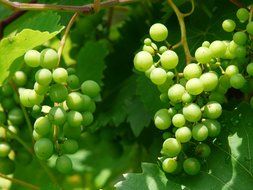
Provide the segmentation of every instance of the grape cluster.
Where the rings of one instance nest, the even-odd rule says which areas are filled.
[[[44,49],[41,53],[36,50],[28,50],[24,56],[25,65],[34,72],[31,76],[36,76],[30,78],[31,83],[30,87],[22,87],[22,85],[18,85],[19,99],[21,104],[25,107],[27,107],[31,114],[35,119],[33,131],[33,137],[35,141],[34,148],[35,155],[42,160],[48,160],[55,152],[58,156],[56,162],[56,169],[62,173],[68,173],[72,171],[72,162],[68,155],[76,153],[79,147],[78,141],[84,128],[90,125],[93,121],[93,114],[96,108],[95,101],[98,100],[100,92],[100,86],[94,81],[90,80],[84,81],[81,85],[77,75],[75,75],[75,69],[70,67],[66,69],[58,66],[59,58],[58,53],[52,49]],[[22,81],[20,78],[18,82]]]
[[[194,175],[198,174],[201,168],[201,164],[211,154],[211,147],[207,144],[212,142],[220,133],[221,129],[221,125],[217,120],[222,114],[222,105],[226,100],[226,93],[231,88],[243,91],[252,92],[253,90],[252,80],[253,72],[253,62],[251,62],[249,54],[252,47],[253,21],[246,23],[246,30],[238,31],[233,34],[233,40],[229,41],[224,41],[216,40],[212,42],[205,41],[195,52],[196,63],[187,64],[180,74],[177,69],[179,58],[176,52],[171,49],[166,40],[168,36],[168,30],[163,24],[157,23],[151,26],[149,33],[151,38],[145,38],[142,50],[137,53],[134,58],[134,65],[136,70],[144,73],[158,88],[161,93],[160,98],[167,106],[157,111],[154,117],[154,123],[157,128],[164,131],[163,137],[166,138],[162,146],[161,155],[162,167],[165,172],[174,174],[179,173],[182,169],[189,175]],[[247,9],[242,8],[237,11],[237,17],[242,24],[249,20],[249,13]],[[228,32],[233,32],[236,26],[235,22],[231,20],[225,20],[222,24],[223,29]],[[251,98],[251,104],[253,104],[253,98]]]

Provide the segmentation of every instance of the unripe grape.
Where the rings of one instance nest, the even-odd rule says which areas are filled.
[[[245,46],[238,46],[236,50],[236,54],[235,54],[237,58],[245,58],[247,53],[247,50]]]
[[[252,62],[248,64],[247,67],[247,73],[251,76],[253,76],[253,62]]]
[[[219,81],[219,85],[226,89],[230,88],[231,87],[230,82],[230,78],[227,74],[225,75],[220,76]],[[228,75],[233,75],[233,70],[232,68],[232,72],[228,71],[226,71],[230,74]]]
[[[37,71],[35,75],[35,79],[37,83],[38,82],[40,85],[45,86],[49,85],[51,83],[52,79],[52,74],[50,70],[46,69],[41,69]]]
[[[50,158],[53,154],[54,148],[52,141],[46,138],[42,138],[37,141],[36,142],[34,145],[34,150],[36,155],[39,159],[46,160]]]
[[[92,98],[94,98],[98,96],[100,92],[100,90],[101,90],[99,85],[95,81],[89,80],[85,81],[84,81],[81,86],[81,90],[83,94],[87,95]]]
[[[164,52],[161,56],[161,64],[163,68],[168,70],[170,69],[174,69],[177,65],[179,61],[177,54],[173,51],[172,50],[168,50]]]
[[[56,107],[51,108],[48,114],[48,117],[51,122],[56,125],[59,125],[60,126],[64,124],[66,120],[66,115],[67,115],[65,110],[61,107],[60,106],[56,106]]]
[[[81,115],[83,116],[83,120],[82,125],[85,127],[90,125],[90,123],[91,125],[94,119],[94,117],[92,113],[90,112],[85,112]]]
[[[178,166],[177,161],[173,158],[167,158],[162,162],[162,166],[163,170],[167,173],[171,173],[175,172]]]
[[[15,163],[7,157],[5,158],[0,158],[0,173],[7,175],[14,173],[15,167]]]
[[[161,46],[159,49],[159,53],[162,54],[169,49],[165,46]]]
[[[67,96],[68,96],[68,92],[67,88],[63,85],[59,84],[55,84],[51,86],[49,92],[49,94],[51,101],[59,103],[61,103],[66,100]]]
[[[186,90],[189,94],[194,95],[198,95],[202,93],[204,89],[204,88],[203,84],[201,80],[197,78],[193,78],[189,80],[186,84]]]
[[[14,83],[19,87],[20,87],[24,86],[27,82],[27,78],[26,74],[22,71],[16,71],[14,74],[13,79]]]
[[[224,56],[222,55],[226,54],[225,53],[227,49],[227,48],[226,44],[222,41],[221,41],[215,40],[217,41],[213,41],[210,45],[209,49],[211,50],[213,57],[219,58]]]
[[[167,156],[170,157],[174,157],[178,155],[181,151],[182,147],[181,148],[181,144],[177,139],[173,138],[169,138],[165,140],[162,147],[162,153]]]
[[[203,111],[204,116],[210,119],[216,119],[220,117],[222,113],[222,108],[220,104],[217,102],[213,101],[208,103],[204,106],[204,113]]]
[[[191,122],[196,122],[200,120],[202,115],[200,108],[197,104],[193,103],[191,103],[187,105],[183,108],[183,114],[186,120],[190,121]]]
[[[34,84],[34,88],[35,92],[39,95],[44,95],[48,92],[49,88],[49,86],[45,85],[47,86],[40,85],[39,83],[35,82]]]
[[[35,121],[34,125],[34,129],[38,135],[43,136],[47,135],[50,131],[52,128],[51,124],[48,118],[46,117],[40,117]]]
[[[152,42],[150,38],[146,38],[144,41],[144,43],[146,46],[150,46]]]
[[[79,147],[78,142],[76,140],[68,139],[65,141],[64,142],[61,147],[62,147],[62,149],[63,153],[68,154],[72,154],[76,153]]]
[[[188,158],[184,161],[183,165],[184,171],[189,175],[195,175],[199,173],[200,171],[201,166],[199,162],[196,158]]]
[[[172,79],[176,76],[175,75],[173,72],[169,71],[167,73],[167,79],[170,80],[174,80]]]
[[[181,85],[180,84],[176,84],[172,86],[171,86],[168,91],[168,96],[171,101],[175,103],[180,102],[182,101],[182,97],[185,92],[185,88]]]
[[[177,110],[173,107],[168,109],[168,112],[171,118],[172,117],[177,113]]]
[[[212,57],[212,53],[210,49],[205,47],[200,47],[196,50],[195,55],[195,57],[198,62],[201,63],[207,63],[211,61]]]
[[[16,106],[15,102],[13,98],[4,98],[1,103],[1,107],[2,106],[4,110],[10,110],[14,108],[15,106],[16,108]]]
[[[44,49],[41,53],[40,59],[40,63],[41,67],[49,69],[52,69],[57,67],[59,59],[59,55],[58,54],[55,50],[51,49]]]
[[[232,87],[236,89],[240,89],[245,85],[246,81],[244,77],[240,74],[237,74],[233,75],[230,79],[230,83]]]
[[[40,117],[39,116],[41,115],[42,107],[43,106],[35,105],[32,107],[31,114],[34,118]]]
[[[220,134],[221,128],[221,126],[219,122],[215,120],[207,119],[204,121],[203,120],[203,124],[208,128],[208,136],[211,137],[216,137]]]
[[[222,29],[223,27],[224,31],[229,32],[235,31],[234,30],[236,26],[235,22],[232,20],[230,19],[226,19],[228,20],[224,20],[222,24]]]
[[[202,43],[202,47],[207,47],[207,49],[210,45],[210,42],[209,41],[205,41]]]
[[[198,78],[200,77],[202,73],[202,69],[201,68],[198,64],[192,63],[190,64],[189,64],[185,67],[183,71],[184,77],[188,80],[192,78]]]
[[[72,127],[77,127],[81,126],[81,125],[83,121],[83,119],[82,114],[76,111],[72,111],[74,110],[70,111],[71,112],[67,113],[67,120],[68,124]]]
[[[168,31],[165,25],[164,25],[160,23],[155,23],[157,24],[153,24],[150,28],[150,32],[149,30],[150,36],[154,41],[160,42],[166,40],[168,35]]]
[[[63,155],[59,157],[58,157],[56,161],[56,168],[60,173],[67,174],[71,172],[72,170],[73,165],[71,160],[68,156],[64,155]]]
[[[44,97],[40,95],[37,94],[34,90],[26,89],[21,89],[19,90],[20,98],[20,102],[26,107],[33,107],[34,105],[38,105],[42,103],[44,99]]]
[[[182,127],[178,129],[177,129],[175,133],[175,135],[176,139],[182,143],[184,143],[189,142],[192,136],[192,134],[191,130],[187,127]]]
[[[135,56],[134,61],[134,65],[136,69],[137,70],[143,72],[144,72],[150,68],[153,64],[153,58],[151,54],[145,51],[142,51],[138,52]]]
[[[238,44],[233,41],[232,40],[229,44],[228,49],[230,53],[235,54],[238,46]]]
[[[157,85],[159,85],[163,84],[166,80],[167,79],[167,75],[165,70],[161,68],[156,68],[152,70],[150,74],[150,78],[153,83]]]
[[[2,88],[2,92],[1,90],[3,96],[8,97],[12,96],[14,92],[12,86],[8,83],[4,83],[6,84],[3,84]]]
[[[161,109],[157,111],[154,117],[154,122],[156,127],[161,130],[164,130],[169,128],[171,124],[171,118],[169,114],[167,109]]]
[[[209,73],[205,73],[200,76],[200,81],[202,82],[204,89],[204,91],[212,91],[217,87],[218,83],[218,77],[216,73],[212,72],[207,72]]]
[[[230,65],[226,68],[225,73],[226,75],[230,77],[240,72],[239,71],[239,70],[237,66],[233,65]]]
[[[24,60],[27,65],[31,67],[38,67],[40,64],[40,55],[41,55],[38,51],[34,50],[31,50],[27,51],[24,57]]]
[[[248,10],[244,8],[241,8],[237,10],[236,14],[237,18],[241,21],[239,22],[244,22],[248,20],[249,16],[249,11]]]
[[[80,138],[82,129],[81,126],[76,127],[72,127],[67,123],[65,123],[63,127],[63,132],[65,137],[72,139],[78,139]]]
[[[172,119],[172,122],[175,127],[181,127],[185,125],[185,121],[186,122],[183,114],[175,114]]]
[[[147,52],[151,54],[153,57],[155,55],[155,51],[154,48],[153,48],[150,46],[144,45],[142,49],[142,50]]]
[[[56,68],[53,72],[52,76],[54,81],[57,83],[61,83],[59,84],[65,83],[67,82],[68,74],[67,70],[63,68]]]
[[[236,44],[241,45],[245,45],[247,41],[247,36],[245,32],[238,31],[240,32],[236,32],[233,36],[233,40]]]
[[[32,135],[34,140],[37,141],[42,138],[42,136],[38,134],[34,129]]]
[[[184,103],[188,103],[192,102],[193,98],[192,95],[191,95],[187,92],[185,92],[182,97],[182,102]]]
[[[68,88],[69,87],[72,89],[78,89],[80,87],[80,83],[79,78],[75,75],[69,75],[67,79]]]
[[[6,135],[7,139],[15,139],[16,136],[14,135],[18,135],[19,132],[18,127],[12,126],[14,125],[9,125],[8,128],[7,134]]]
[[[195,150],[195,154],[200,157],[203,158],[205,158],[209,156],[211,152],[211,151],[210,147],[206,144],[205,143],[201,143],[197,145]]]
[[[246,27],[247,32],[251,35],[253,35],[253,21],[252,21],[248,23]]]
[[[67,99],[66,98],[66,103],[69,109],[77,111],[82,111],[83,109],[83,105],[85,104],[84,100],[85,101],[82,94],[77,92],[71,92],[70,94],[69,92]]]
[[[152,71],[156,68],[153,64],[149,69],[145,71],[145,73],[146,77],[150,78],[150,75]]]
[[[0,142],[0,156],[1,158],[5,157],[9,157],[8,156],[11,151],[11,149],[10,145],[5,142]]]
[[[9,121],[14,125],[21,125],[24,121],[24,117],[23,112],[19,107],[18,109],[17,107],[9,111],[8,118]]]
[[[195,140],[200,141],[204,141],[208,136],[208,128],[202,123],[195,125],[192,129],[192,136]]]

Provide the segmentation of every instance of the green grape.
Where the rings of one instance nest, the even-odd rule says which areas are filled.
[[[92,98],[94,98],[98,96],[99,96],[100,90],[101,90],[99,85],[95,81],[89,80],[85,81],[84,81],[81,86],[81,90],[83,94],[87,95]]]
[[[26,74],[22,71],[16,71],[14,74],[13,79],[14,83],[19,87],[20,87],[24,86],[27,82],[27,78]]]
[[[56,107],[51,108],[48,114],[48,117],[51,122],[56,125],[60,126],[64,124],[66,120],[66,115],[67,115],[65,110],[60,106],[56,106]]]
[[[164,130],[169,128],[171,124],[171,118],[169,114],[167,109],[161,109],[157,111],[154,117],[154,123],[157,128],[161,130]]]
[[[188,80],[194,78],[198,78],[200,77],[202,73],[202,69],[201,68],[198,64],[192,63],[190,64],[189,64],[185,67],[183,71],[184,77]]]
[[[185,103],[191,103],[193,99],[192,95],[191,95],[187,92],[185,92],[182,97],[182,102]]]
[[[159,97],[161,101],[165,103],[169,103],[169,99],[168,98],[167,93],[162,93]]]
[[[172,86],[171,86],[168,91],[168,96],[171,101],[175,103],[180,102],[182,101],[182,97],[185,92],[185,88],[181,85],[180,84],[176,84]]]
[[[198,95],[202,93],[204,89],[204,88],[203,84],[201,80],[197,78],[193,78],[189,80],[186,84],[186,90],[189,94],[194,95]]]
[[[32,135],[34,140],[37,141],[42,138],[42,136],[38,134],[34,129]]]
[[[199,47],[196,51],[195,53],[195,57],[198,62],[201,63],[207,63],[211,61],[212,57],[212,53],[210,49],[206,47]]]
[[[170,80],[174,80],[172,79],[176,76],[175,75],[173,72],[169,71],[167,73],[167,79]]]
[[[177,113],[177,110],[173,107],[168,109],[168,112],[171,118],[172,117]]]
[[[153,64],[149,69],[145,71],[145,75],[149,78],[150,78],[150,75],[152,71],[156,68]]]
[[[53,72],[52,76],[54,81],[57,83],[64,84],[67,82],[68,74],[67,70],[63,68],[56,68]]]
[[[185,125],[185,121],[186,122],[183,114],[177,113],[179,114],[175,114],[172,119],[172,122],[175,127],[181,127]]]
[[[228,20],[224,20],[222,24],[222,27],[224,31],[229,32],[233,32],[235,29],[236,25],[234,21],[230,19],[226,19]]]
[[[164,171],[168,173],[172,173],[175,172],[178,166],[177,161],[173,158],[166,158],[162,163],[162,167]]]
[[[66,100],[67,96],[68,96],[68,92],[67,88],[63,85],[59,84],[55,84],[51,86],[49,92],[49,94],[51,101],[59,103],[61,103]]]
[[[219,122],[215,120],[207,119],[204,121],[203,120],[203,124],[208,128],[208,136],[211,137],[216,137],[220,134],[221,128],[221,126]]]
[[[230,77],[234,75],[239,73],[239,70],[237,66],[233,65],[230,65],[226,68],[225,73],[228,77]]]
[[[139,71],[144,72],[150,68],[153,64],[153,58],[151,54],[145,51],[141,51],[137,53],[134,58],[134,63],[135,69]]]
[[[7,120],[6,114],[2,111],[0,111],[0,124],[5,124]]]
[[[196,158],[187,158],[183,163],[183,168],[185,172],[189,175],[195,175],[199,173],[200,171],[201,166],[199,162]]]
[[[144,41],[144,43],[146,46],[150,46],[152,42],[150,38],[146,38]]]
[[[10,125],[9,124],[8,129],[6,136],[7,139],[15,139],[16,135],[18,135],[19,131],[18,128],[12,125]]]
[[[46,69],[41,69],[37,71],[35,75],[35,78],[36,82],[43,86],[46,86],[50,84],[52,80],[52,74],[50,70]]]
[[[90,123],[91,125],[94,119],[94,117],[92,113],[90,112],[85,112],[81,115],[83,116],[83,120],[82,125],[85,127],[90,125]]]
[[[76,127],[72,127],[67,123],[65,123],[63,127],[63,132],[65,137],[72,139],[79,139],[81,135],[81,131],[82,132],[81,126]]]
[[[220,104],[217,102],[213,101],[208,103],[204,106],[204,110],[203,114],[205,118],[206,117],[210,119],[216,119],[220,117],[222,113],[222,108]]]
[[[210,42],[209,41],[205,41],[202,43],[202,47],[207,47],[207,49],[210,45]]]
[[[170,157],[174,157],[178,155],[181,151],[182,147],[181,148],[181,144],[177,139],[173,138],[169,138],[165,140],[162,147],[162,153],[167,156]]]
[[[73,165],[71,160],[68,156],[64,155],[60,156],[56,159],[56,168],[60,173],[67,174],[71,172],[72,170]]]
[[[169,49],[165,46],[161,46],[159,49],[159,53],[162,54]]]
[[[231,87],[230,82],[230,78],[227,74],[225,75],[220,76],[219,81],[219,85],[226,89],[230,88]],[[227,72],[230,73],[228,74],[232,76],[234,71],[233,72],[233,68],[232,70],[229,71],[228,69]]]
[[[174,69],[177,65],[179,61],[179,59],[177,55],[174,51],[170,50],[168,50],[164,52],[161,56],[161,64],[163,68],[168,70],[170,69]]]
[[[161,68],[156,68],[152,70],[150,74],[150,78],[153,83],[157,85],[161,85],[161,84],[165,83],[166,79],[167,79],[167,75],[165,70]]]
[[[238,46],[238,44],[233,41],[231,41],[228,46],[228,49],[230,53],[235,54]]]
[[[35,121],[34,125],[34,129],[38,135],[43,136],[47,135],[50,131],[52,128],[52,126],[50,120],[49,121],[48,117],[40,117]]]
[[[65,141],[64,141],[61,147],[64,154],[73,154],[77,152],[79,147],[78,142],[76,140],[68,139]]]
[[[212,72],[207,72],[209,73],[205,73],[200,76],[200,81],[202,82],[204,89],[204,91],[212,91],[217,87],[218,83],[218,77],[216,73]]]
[[[38,51],[34,50],[31,50],[27,51],[24,57],[24,60],[27,65],[31,67],[38,67],[40,64],[40,58],[41,54]]]
[[[247,73],[251,76],[253,76],[253,62],[252,62],[248,64],[247,67]]]
[[[24,118],[23,111],[19,108],[16,107],[9,111],[8,116],[8,120],[14,125],[20,125],[24,122]]]
[[[41,115],[42,107],[38,105],[34,105],[32,108],[31,115],[35,118],[39,117]]]
[[[240,22],[244,22],[248,20],[249,16],[249,11],[248,10],[244,8],[241,8],[237,10],[236,15]]]
[[[89,112],[94,113],[96,109],[96,105],[95,102],[91,100],[88,96],[84,95],[83,94],[85,102],[84,109],[84,111],[88,111]],[[87,105],[87,109],[86,107]]]
[[[6,97],[9,97],[13,95],[14,91],[12,87],[9,83],[5,83],[4,85],[3,83],[2,90],[2,95]]]
[[[168,31],[165,25],[164,25],[160,23],[155,23],[157,24],[153,24],[150,28],[149,33],[151,38],[155,41],[160,42],[166,40],[168,35]]]
[[[73,111],[73,110],[67,113],[67,120],[68,124],[72,127],[77,127],[81,126],[82,122],[83,122],[83,118],[81,113],[76,111]]]
[[[206,144],[205,143],[201,143],[197,145],[195,149],[195,153],[198,157],[205,158],[209,156],[211,152],[211,151],[210,147]]]
[[[252,109],[253,107],[253,97],[251,97],[250,101],[250,105]]]
[[[211,50],[212,54],[212,56],[218,58],[223,57],[226,52],[227,48],[226,44],[222,41],[221,41],[215,40],[217,41],[213,41],[210,45],[209,49]]]
[[[59,59],[58,53],[55,50],[51,49],[45,49],[41,52],[40,61],[40,66],[47,69],[52,69],[57,67]]]
[[[219,92],[214,91],[212,92],[211,93],[209,97],[209,101],[215,101],[221,104],[223,104],[225,102],[225,98],[224,94],[223,94]]]
[[[35,92],[39,95],[45,95],[49,90],[49,86],[45,85],[47,86],[40,85],[39,83],[35,82],[34,84],[34,88]]]
[[[242,46],[238,46],[236,50],[236,54],[235,54],[237,58],[245,58],[246,54],[247,54],[247,50],[246,47]]]
[[[7,157],[8,157],[9,153],[11,152],[11,148],[9,144],[5,142],[0,142],[0,158]]]
[[[14,108],[15,106],[16,108],[16,104],[13,98],[4,98],[2,101],[1,105],[4,110],[10,110]]]
[[[233,36],[233,40],[236,44],[241,45],[245,45],[247,41],[247,36],[245,32],[238,31],[240,32],[236,32]]]
[[[252,21],[248,23],[246,27],[247,32],[251,35],[253,35],[253,21]]]
[[[187,127],[182,127],[178,129],[177,129],[175,133],[175,135],[176,139],[182,143],[184,143],[189,142],[192,137],[192,133],[190,129]]]
[[[42,160],[46,160],[50,158],[53,154],[54,151],[54,147],[52,141],[46,138],[42,138],[37,141],[36,142],[34,145],[34,150],[37,157]]]
[[[145,51],[149,53],[153,56],[155,55],[155,50],[150,46],[144,45],[142,49],[144,51]]]
[[[71,67],[67,68],[68,75],[71,75],[76,73],[76,72],[75,68]]]
[[[72,89],[78,89],[80,87],[80,83],[79,78],[75,75],[69,75],[67,79],[68,88],[69,87]]]
[[[202,116],[202,114],[200,108],[197,104],[193,103],[191,103],[187,105],[183,108],[183,114],[186,120],[190,122],[196,122],[200,120]]]
[[[200,141],[204,141],[208,136],[208,128],[202,123],[195,125],[192,129],[192,136],[195,140]]]
[[[242,74],[237,74],[233,75],[230,79],[230,83],[232,87],[236,89],[240,89],[243,88],[244,84],[245,86],[246,81]]]
[[[85,103],[84,97],[81,93],[77,92],[71,92],[70,94],[69,92],[67,99],[66,98],[66,103],[69,109],[77,111],[83,111],[83,106]]]
[[[23,106],[28,107],[33,107],[34,105],[38,105],[42,103],[44,99],[44,97],[40,95],[37,94],[34,90],[26,89],[21,89],[19,90],[20,98],[20,102],[21,102]]]
[[[7,157],[5,158],[0,158],[0,173],[7,175],[14,173],[15,167],[15,163]]]

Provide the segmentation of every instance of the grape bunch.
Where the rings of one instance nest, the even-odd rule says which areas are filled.
[[[137,53],[134,58],[134,66],[137,71],[143,72],[160,91],[160,99],[166,106],[155,113],[154,119],[154,123],[157,128],[163,131],[164,140],[161,151],[162,157],[160,158],[163,170],[168,173],[177,174],[183,170],[188,175],[197,175],[201,169],[201,165],[211,153],[211,145],[221,132],[221,125],[218,120],[222,113],[222,104],[227,101],[226,94],[230,88],[247,93],[253,93],[253,82],[252,78],[253,74],[252,49],[253,22],[249,21],[249,10],[242,8],[237,11],[237,16],[241,24],[245,24],[246,30],[239,31],[235,32],[236,25],[234,21],[230,20],[225,20],[222,24],[223,29],[228,32],[234,32],[233,39],[229,41],[216,40],[212,42],[204,41],[201,47],[197,48],[195,52],[195,62],[187,64],[180,73],[178,70],[179,57],[166,40],[168,36],[168,30],[165,25],[158,23],[152,25],[149,31],[150,38],[145,38],[142,50]],[[253,98],[249,101],[253,104]]]
[[[58,156],[56,160],[56,169],[60,172],[65,174],[72,171],[72,161],[68,155],[76,153],[79,147],[78,140],[81,135],[83,130],[93,122],[93,114],[96,108],[95,102],[100,98],[100,86],[94,81],[90,80],[84,81],[81,85],[78,77],[75,73],[75,69],[70,67],[66,69],[58,66],[59,64],[59,58],[58,54],[55,50],[46,48],[40,52],[36,50],[28,50],[24,56],[25,65],[30,71],[30,84],[26,87],[18,86],[18,92],[21,105],[27,108],[35,120],[33,127],[33,139],[35,140],[34,149],[35,155],[41,160],[49,160],[54,153]],[[17,81],[21,82],[21,78]]]

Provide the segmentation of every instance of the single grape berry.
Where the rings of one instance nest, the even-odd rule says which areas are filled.
[[[66,103],[69,109],[77,111],[83,111],[83,107],[85,103],[85,101],[84,97],[81,93],[77,92],[72,92],[68,94],[66,101]],[[86,101],[88,101],[87,99]]]
[[[205,47],[200,47],[196,50],[195,55],[195,57],[198,62],[201,63],[207,63],[211,61],[212,57],[212,53],[210,49]]]
[[[179,114],[175,114],[172,119],[172,122],[175,127],[181,127],[185,125],[185,121],[186,122],[183,114],[177,113]]]
[[[50,70],[46,69],[41,69],[37,71],[35,75],[35,78],[36,82],[43,86],[49,85],[51,83],[52,79],[52,74]]]
[[[165,25],[164,25],[160,23],[155,23],[157,24],[153,24],[150,28],[150,32],[149,30],[150,36],[154,41],[160,42],[166,40],[168,35],[168,31]]]
[[[20,87],[24,86],[27,82],[27,78],[26,74],[22,71],[16,71],[14,74],[13,79],[14,83],[19,87]]]
[[[94,119],[94,117],[92,113],[90,112],[85,112],[81,115],[83,116],[83,120],[82,125],[85,127],[90,125],[90,123],[91,125]]]
[[[21,125],[24,121],[24,117],[23,112],[19,107],[18,109],[17,107],[9,111],[8,116],[8,120],[14,125]]]
[[[163,52],[161,56],[161,64],[163,68],[169,70],[169,69],[173,69],[178,65],[179,59],[177,55],[174,51],[170,50],[166,50],[168,51]]]
[[[208,136],[208,128],[202,123],[195,125],[192,130],[192,136],[195,140],[200,141],[204,141]]]
[[[253,21],[252,21],[248,23],[246,27],[246,31],[251,35],[253,35]]]
[[[235,22],[232,20],[230,19],[226,19],[228,20],[224,20],[222,24],[222,29],[223,27],[224,31],[229,32],[235,31],[234,30],[236,26]]]
[[[210,147],[206,144],[205,143],[201,143],[197,145],[195,149],[195,153],[198,157],[205,158],[209,156],[211,152],[211,151]]]
[[[37,157],[42,160],[46,160],[50,158],[53,154],[54,149],[54,145],[53,145],[52,141],[46,138],[42,138],[37,141],[36,142],[34,145],[34,150]]]
[[[248,74],[251,76],[253,76],[253,62],[252,62],[247,65],[247,69],[246,69]]]
[[[216,137],[220,134],[221,128],[221,126],[219,122],[215,120],[207,119],[204,121],[203,120],[203,124],[208,128],[208,136],[211,137]]]
[[[162,163],[162,167],[164,171],[168,173],[172,173],[175,172],[178,166],[176,159],[172,158],[166,158]]]
[[[223,57],[227,49],[227,48],[226,44],[222,41],[215,40],[217,41],[213,41],[210,45],[209,48],[211,51],[213,57],[219,58]]]
[[[209,41],[205,41],[202,43],[202,47],[207,47],[207,49],[210,45],[210,42]]]
[[[233,88],[238,89],[244,88],[242,87],[245,85],[246,81],[242,74],[237,74],[233,75],[230,79],[230,84]]]
[[[236,44],[241,45],[245,45],[247,41],[247,37],[248,38],[245,32],[244,32],[238,31],[240,32],[236,32],[233,36],[233,40]]]
[[[230,77],[240,72],[239,71],[239,70],[237,66],[233,65],[230,65],[226,68],[225,73],[226,75]]]
[[[92,98],[94,98],[98,96],[99,96],[100,91],[101,91],[100,87],[97,82],[90,80],[86,80],[88,81],[84,81],[81,86],[81,90],[83,94],[87,95]]]
[[[178,129],[177,129],[175,133],[175,135],[176,139],[182,143],[184,143],[189,142],[192,137],[192,133],[190,129],[187,127],[182,127]]]
[[[209,73],[205,73],[200,76],[200,81],[201,81],[203,85],[204,91],[212,91],[217,87],[218,83],[218,77],[216,73],[212,72],[207,72]]]
[[[190,121],[191,122],[196,122],[200,120],[202,116],[201,110],[199,106],[198,105],[194,103],[191,103],[189,104],[185,106],[184,106],[183,110],[183,114],[186,120]]]
[[[193,99],[193,96],[191,95],[187,92],[185,92],[182,97],[182,102],[185,103],[191,103]]]
[[[32,67],[38,67],[40,64],[40,55],[41,55],[38,51],[34,50],[30,50],[26,52],[24,58],[25,63],[29,66]]]
[[[240,22],[244,22],[248,20],[249,16],[249,11],[248,10],[244,8],[241,8],[237,10],[236,15]]]
[[[155,115],[154,118],[154,122],[156,127],[161,130],[164,130],[169,128],[171,124],[171,118],[169,114],[167,109],[160,109],[162,110],[158,110]]]
[[[47,85],[43,86],[45,85],[40,85],[39,83],[35,82],[34,84],[34,88],[35,92],[39,95],[45,95],[49,90],[49,86]]]
[[[3,96],[8,97],[12,96],[14,92],[13,89],[9,83],[4,83],[2,87],[2,91],[1,92]]]
[[[68,124],[72,127],[77,127],[81,126],[82,122],[83,122],[83,118],[81,113],[77,111],[73,111],[73,110],[67,113],[67,120]]]
[[[222,108],[220,104],[218,102],[212,101],[213,102],[209,102],[204,106],[204,110],[203,114],[205,118],[206,117],[210,119],[216,119],[220,117],[222,113]]]
[[[45,49],[41,52],[40,61],[40,66],[47,69],[52,69],[56,67],[57,67],[59,59],[58,53],[55,50],[51,49]]]
[[[54,81],[57,83],[61,84],[65,84],[67,82],[68,74],[67,70],[63,68],[56,68],[53,72],[52,76]]]
[[[188,82],[187,80],[186,86],[186,90],[189,94],[194,95],[198,95],[202,93],[204,89],[204,88],[203,84],[201,80],[197,78],[194,78],[190,79]]]
[[[47,135],[50,131],[52,128],[50,120],[49,121],[48,117],[40,117],[35,121],[34,125],[34,129],[38,135],[43,136]]]
[[[153,64],[153,58],[151,54],[145,51],[141,51],[137,53],[134,58],[134,63],[135,69],[139,71],[144,72],[150,68]]]
[[[51,108],[48,114],[48,117],[51,122],[56,125],[59,125],[60,126],[64,124],[66,120],[66,115],[67,115],[65,110],[60,106],[56,106],[56,107]]]
[[[167,79],[167,75],[165,70],[161,68],[156,68],[152,70],[150,74],[150,78],[153,83],[157,85],[161,85],[161,84],[165,83],[166,79]]]
[[[68,139],[64,141],[61,147],[63,152],[63,153],[68,154],[73,154],[77,152],[79,147],[78,142],[76,140]]]
[[[11,148],[9,144],[5,142],[0,142],[0,156],[1,158],[5,157],[9,157],[8,156],[11,151]]]
[[[78,139],[80,138],[82,129],[81,126],[77,127],[72,127],[66,122],[63,127],[63,132],[65,137],[67,138],[74,139]]]
[[[60,84],[55,84],[51,86],[49,92],[50,99],[54,102],[60,103],[66,100],[66,99],[68,95],[68,91],[66,87],[64,85]]]
[[[200,171],[201,166],[199,162],[196,158],[189,158],[185,160],[183,164],[183,168],[185,172],[189,175],[195,175],[199,173]]]
[[[190,64],[189,64],[185,67],[183,71],[184,77],[188,80],[192,78],[198,78],[200,77],[202,73],[202,69],[201,68],[198,64],[192,63]]]
[[[79,78],[75,75],[69,75],[67,79],[67,83],[69,88],[74,89],[78,89],[80,87],[80,83]]]
[[[173,138],[169,138],[165,140],[162,147],[162,153],[167,156],[170,157],[174,157],[178,155],[181,151],[181,144],[177,139]]]
[[[58,157],[56,161],[56,168],[60,173],[67,174],[71,172],[72,170],[73,165],[71,160],[68,156],[64,155],[63,155],[59,157]]]
[[[180,84],[176,84],[172,86],[171,86],[168,91],[168,96],[171,101],[175,103],[180,102],[182,101],[182,97],[185,92],[185,88],[181,85]]]

